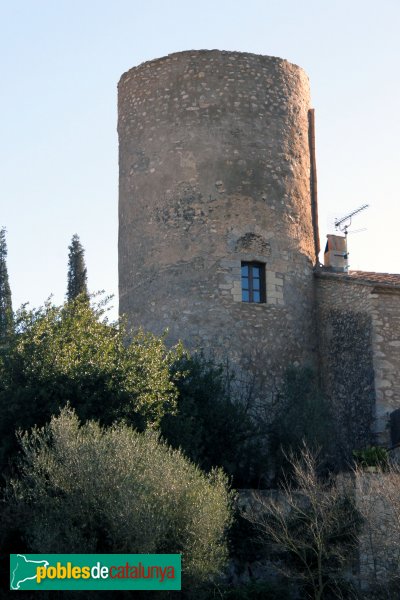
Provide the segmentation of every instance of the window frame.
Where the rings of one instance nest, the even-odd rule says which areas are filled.
[[[254,303],[255,304],[266,304],[266,289],[265,268],[265,264],[258,261],[241,261],[241,282],[242,302],[248,304]],[[247,288],[243,288],[243,277],[242,271],[243,267],[247,267],[248,290]],[[254,279],[259,279],[259,290],[254,288],[254,284],[253,283]],[[259,277],[254,277],[253,272],[253,268],[259,268]],[[248,291],[249,296],[248,300],[243,300],[243,291]],[[260,296],[260,300],[254,300],[254,292],[259,292]]]

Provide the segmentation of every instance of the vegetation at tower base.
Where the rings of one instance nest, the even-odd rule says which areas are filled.
[[[294,463],[286,460],[284,452],[299,450],[303,439],[314,449],[332,435],[330,416],[312,371],[302,368],[287,370],[283,387],[275,399],[271,400],[271,408],[278,411],[275,420],[254,420],[256,407],[249,396],[245,398],[238,393],[237,382],[228,368],[216,364],[200,355],[187,356],[180,346],[168,351],[163,339],[140,332],[128,339],[124,323],[108,323],[105,303],[92,306],[82,297],[56,307],[49,302],[44,307],[31,311],[23,308],[16,314],[16,329],[0,359],[1,442],[4,461],[16,455],[15,427],[26,430],[37,424],[39,428],[25,436],[33,455],[34,442],[46,433],[47,442],[51,439],[49,424],[44,430],[39,427],[53,418],[52,423],[62,417],[53,417],[68,401],[73,407],[62,412],[76,422],[75,434],[81,440],[79,431],[94,428],[99,432],[100,448],[111,432],[123,442],[124,432],[129,430],[129,440],[142,439],[140,430],[148,430],[144,438],[156,442],[151,430],[158,429],[167,442],[176,447],[181,446],[186,456],[192,459],[213,477],[213,466],[222,466],[236,486],[266,487],[265,471],[277,463],[293,490],[297,477],[290,473]],[[42,489],[48,501],[60,502],[65,498],[64,491],[59,496],[40,484],[36,475],[30,480],[28,470],[18,473],[15,459],[13,465],[13,487],[8,487],[7,496],[1,507],[2,530],[0,540],[1,547],[21,551],[23,535],[28,543],[26,522],[33,516],[34,505],[27,502],[28,493]],[[251,539],[254,531],[236,514],[236,524],[229,534],[231,559],[242,562],[244,573],[249,562],[258,558],[259,549]],[[257,585],[253,583],[238,589],[236,595],[222,584],[218,589],[221,598],[261,597],[262,592],[268,597],[290,596],[289,586],[285,592],[269,583]],[[106,548],[115,534],[108,521],[104,528],[91,520],[89,529],[76,524],[76,528],[85,541]],[[91,489],[86,492],[81,486],[68,498],[70,508],[75,497],[84,511],[90,512],[95,499]],[[289,551],[275,553],[296,578],[303,577]],[[48,531],[55,531],[54,544],[64,526],[53,511]],[[94,451],[82,466],[84,474],[98,467]],[[328,575],[325,590],[332,590],[339,573],[339,567]],[[328,493],[327,479],[315,479],[318,493]],[[338,549],[347,557],[348,542],[338,534]],[[111,489],[116,480],[110,479],[108,504],[113,494],[118,503],[119,491]],[[54,479],[58,475],[56,466],[68,468],[68,462],[53,460]],[[370,521],[374,536],[378,536],[380,524]],[[344,505],[339,507],[345,523],[348,508]],[[77,418],[90,422],[80,428]],[[174,498],[176,488],[172,485],[169,495]],[[192,560],[192,550],[187,550],[188,561]],[[207,534],[213,534],[213,519]],[[163,522],[167,528],[167,515],[163,513]],[[101,422],[93,425],[93,417]],[[304,594],[311,590],[306,584]]]
[[[13,321],[12,300],[7,267],[7,255],[6,232],[4,227],[0,229],[0,347],[4,344],[13,331]]]
[[[365,473],[365,466],[356,466],[353,473],[358,502],[358,508],[364,520],[364,527],[359,538],[360,554],[363,558],[360,577],[370,589],[372,598],[400,598],[400,497],[399,493],[400,485],[400,465],[392,462],[377,466],[374,473]]]
[[[8,492],[9,502],[22,525],[27,551],[60,553],[182,553],[183,579],[185,587],[193,586],[212,579],[222,571],[227,559],[226,531],[231,522],[232,493],[228,489],[226,476],[219,470],[206,475],[178,451],[171,449],[161,442],[155,432],[138,433],[125,424],[102,428],[93,420],[81,425],[77,416],[68,406],[56,416],[45,427],[20,435],[22,454],[19,464],[19,475],[11,480]]]
[[[68,274],[67,297],[68,301],[74,300],[81,294],[87,299],[89,298],[87,286],[87,271],[84,258],[84,249],[77,234],[74,234],[69,247],[68,266]]]
[[[290,469],[286,457],[289,452],[299,452],[305,442],[312,449],[320,448],[324,468],[331,468],[332,450],[330,440],[334,435],[334,422],[326,402],[318,386],[315,371],[306,367],[291,367],[285,373],[283,386],[276,392],[267,406],[259,406],[254,397],[254,391],[250,388],[246,389],[228,366],[219,364],[201,354],[185,355],[174,368],[185,376],[175,377],[178,392],[176,413],[167,412],[161,421],[161,431],[164,438],[174,447],[182,449],[187,456],[207,471],[214,466],[222,467],[231,477],[235,488],[259,488],[270,486],[273,471],[277,480]]]
[[[42,425],[68,401],[82,419],[95,418],[107,425],[117,420],[124,420],[140,429],[157,426],[164,413],[175,409],[177,392],[175,384],[170,375],[170,367],[183,354],[180,345],[168,351],[162,338],[139,331],[127,343],[127,333],[122,323],[109,324],[102,304],[91,307],[84,297],[80,296],[77,300],[56,307],[48,301],[43,307],[30,311],[23,307],[16,315],[16,331],[12,338],[7,352],[0,359],[0,404],[2,417],[0,425],[2,460],[4,466],[15,449],[16,445],[14,430],[19,428],[27,429],[35,425]]]
[[[317,383],[316,373],[309,367],[299,368],[292,367],[286,370],[283,387],[278,396],[276,414],[270,429],[270,449],[275,461],[277,479],[291,470],[291,463],[286,459],[290,455],[300,453],[304,445],[314,451],[319,450],[321,468],[333,467],[328,464],[334,453],[332,446],[332,438],[336,438],[334,421],[328,405]]]
[[[292,480],[285,479],[282,484],[280,498],[266,498],[261,495],[257,495],[247,514],[248,518],[258,530],[260,537],[264,542],[267,554],[276,564],[281,573],[292,581],[298,581],[303,591],[302,597],[309,597],[319,600],[330,598],[346,598],[355,597],[355,590],[343,578],[343,569],[350,563],[358,543],[358,535],[362,521],[351,494],[333,478],[320,479],[316,455],[305,446],[300,455],[291,454],[287,457],[294,475]]]
[[[174,414],[167,412],[161,422],[161,432],[164,437],[173,447],[182,449],[186,455],[207,472],[214,467],[222,467],[226,473],[232,477],[234,487],[258,487],[265,483],[264,479],[267,472],[268,456],[268,448],[264,429],[254,417],[254,408],[251,397],[244,399],[240,393],[233,373],[228,366],[219,364],[201,354],[195,354],[190,357],[185,355],[174,367],[179,375],[174,377],[178,391],[177,402],[177,409]]]
[[[362,450],[353,450],[353,456],[357,465],[361,468],[378,468],[384,470],[389,467],[389,453],[387,449],[383,447],[376,446],[372,446],[366,448]]]

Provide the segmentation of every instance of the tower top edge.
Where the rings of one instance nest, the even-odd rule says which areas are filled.
[[[145,61],[125,71],[120,78],[118,85],[121,85],[129,74],[166,62],[174,62],[186,58],[197,58],[209,56],[210,59],[216,57],[223,57],[232,60],[239,58],[248,58],[254,60],[258,59],[262,63],[277,64],[302,72],[308,80],[308,75],[304,69],[298,65],[287,60],[279,57],[248,52],[236,51],[231,51],[215,49],[202,49],[198,50],[188,50],[176,52],[157,58]]]

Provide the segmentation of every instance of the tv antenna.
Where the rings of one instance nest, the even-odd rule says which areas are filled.
[[[335,254],[335,256],[342,256],[345,261],[347,261],[349,255],[347,242],[348,230],[352,223],[352,218],[370,206],[368,204],[364,204],[350,213],[339,219],[335,219],[334,224],[336,230],[340,230],[345,236],[345,250],[343,253]],[[357,233],[366,230],[363,228],[349,233]],[[349,267],[348,263],[345,263],[345,270],[348,271]]]
[[[348,229],[351,225],[352,221],[352,217],[369,207],[369,204],[364,204],[347,215],[339,219],[335,219],[334,225],[336,230],[338,229],[342,232],[347,236],[348,232]]]

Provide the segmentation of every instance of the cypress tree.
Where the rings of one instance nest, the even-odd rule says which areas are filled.
[[[0,229],[0,342],[3,342],[7,336],[11,334],[13,329],[13,317],[11,291],[9,282],[6,258],[7,257],[6,230],[4,227]]]
[[[74,234],[69,248],[68,271],[68,279],[67,300],[71,301],[78,297],[77,296],[82,294],[87,298],[89,298],[87,286],[87,271],[84,258],[84,249],[77,234]]]

